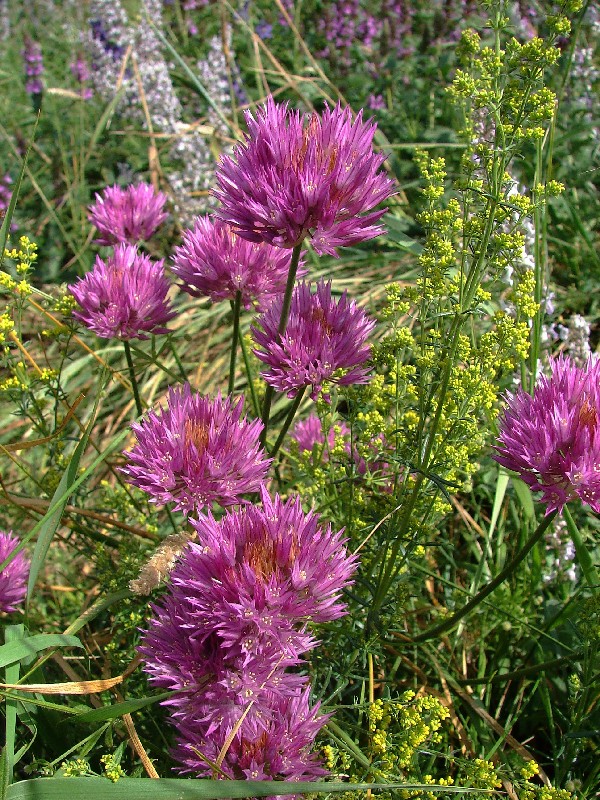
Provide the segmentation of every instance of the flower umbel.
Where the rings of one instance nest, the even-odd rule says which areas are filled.
[[[92,331],[102,338],[147,339],[149,334],[167,333],[168,329],[163,326],[177,314],[171,309],[167,296],[170,284],[164,272],[163,260],[154,262],[146,255],[138,254],[136,247],[123,244],[116,247],[112,256],[105,261],[97,256],[94,268],[69,289],[82,310],[73,312],[73,316],[80,320]]]
[[[197,218],[193,230],[184,231],[182,245],[175,249],[173,272],[183,280],[182,289],[194,296],[209,296],[213,302],[228,299],[235,300],[236,292],[241,292],[241,304],[249,310],[256,302],[261,310],[275,297],[284,292],[291,259],[291,253],[261,242],[250,242],[237,235],[232,227],[223,221],[206,216]],[[300,276],[307,273],[301,269]]]
[[[14,612],[25,599],[27,591],[27,582],[30,564],[25,554],[21,550],[7,566],[0,570],[0,612]],[[19,539],[10,532],[0,531],[0,565],[15,550],[19,543]]]
[[[258,441],[262,426],[260,420],[249,422],[242,416],[243,397],[236,404],[230,397],[224,398],[219,395],[213,400],[192,391],[188,383],[181,387],[169,389],[167,408],[158,412],[150,411],[141,422],[131,425],[138,442],[127,454],[130,464],[123,469],[129,480],[150,495],[151,502],[161,504],[172,502],[176,510],[187,512],[198,511],[215,502],[225,507],[242,502],[242,494],[257,491],[265,477],[270,463]]]
[[[353,121],[350,108],[325,109],[322,115],[304,114],[289,110],[287,104],[279,105],[270,97],[254,116],[246,111],[246,120],[249,132],[244,142],[236,147],[233,157],[222,157],[216,176],[219,187],[214,194],[223,204],[217,215],[232,225],[247,240],[288,248],[296,246],[309,236],[317,253],[337,256],[336,247],[351,245],[377,236],[385,230],[378,222],[386,210],[371,210],[393,193],[393,182],[379,170],[386,156],[372,152],[372,142],[376,127],[374,121],[362,122],[362,110]]]
[[[162,210],[168,198],[163,192],[156,192],[150,184],[140,183],[130,185],[125,188],[116,185],[105,188],[101,194],[96,194],[96,202],[90,206],[88,218],[98,230],[100,235],[95,241],[101,245],[114,245],[118,243],[136,244],[150,239],[160,225],[167,219],[167,214]]]
[[[520,388],[515,395],[508,395],[508,406],[500,421],[500,445],[494,458],[505,467],[517,472],[533,491],[542,491],[541,501],[547,505],[546,513],[556,510],[560,512],[568,501],[577,497],[595,511],[600,513],[600,360],[590,358],[585,367],[578,367],[568,358],[560,356],[550,361],[551,377],[542,376],[536,385],[533,397]]]
[[[346,610],[340,600],[342,589],[349,584],[356,567],[357,557],[347,555],[342,531],[334,533],[330,526],[322,527],[317,514],[304,512],[298,498],[284,502],[276,495],[272,501],[264,487],[261,491],[262,507],[250,506],[228,513],[218,522],[211,515],[191,521],[198,535],[199,545],[190,545],[186,558],[173,575],[173,584],[187,587],[187,591],[194,596],[194,612],[197,619],[218,632],[224,647],[233,656],[249,657],[255,655],[266,658],[268,653],[292,655],[302,652],[294,630],[301,629],[309,621],[324,622],[339,618]]]
[[[371,349],[366,340],[375,324],[355,302],[348,299],[345,292],[337,301],[331,297],[331,284],[322,281],[317,284],[316,293],[311,293],[308,283],[300,283],[293,292],[287,327],[282,337],[278,332],[283,299],[277,299],[250,330],[259,348],[254,350],[255,355],[269,367],[262,374],[268,384],[276,390],[292,396],[300,389],[310,386],[313,399],[321,392],[323,381],[330,381],[343,385],[368,382],[369,370],[365,365],[371,354]]]

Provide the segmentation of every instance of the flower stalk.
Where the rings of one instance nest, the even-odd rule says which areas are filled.
[[[128,366],[129,376],[134,397],[137,414],[138,417],[143,414],[143,409],[134,367],[129,341],[123,339],[123,345]]]
[[[231,349],[228,386],[228,394],[233,394],[235,383],[235,372],[237,351],[239,335],[241,302],[241,290],[236,292],[235,300],[231,302],[231,306],[233,315],[233,328]]]

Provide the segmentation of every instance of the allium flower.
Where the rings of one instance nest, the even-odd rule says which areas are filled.
[[[204,617],[206,625],[217,631],[226,650],[234,657],[248,658],[274,652],[292,655],[301,651],[293,636],[307,621],[324,622],[339,618],[345,611],[345,605],[340,600],[342,589],[350,583],[358,559],[347,554],[341,531],[333,533],[330,526],[320,527],[318,514],[304,513],[298,498],[283,502],[277,495],[273,501],[262,488],[262,507],[250,506],[228,513],[217,522],[211,515],[191,521],[199,536],[199,545],[191,544],[184,559],[172,575],[172,583],[194,596],[194,612],[197,620]]]
[[[175,588],[160,604],[152,606],[153,615],[148,631],[144,632],[139,650],[145,661],[144,668],[152,685],[177,692],[164,703],[169,709],[173,724],[178,728],[189,718],[196,720],[208,736],[223,726],[230,730],[242,716],[250,702],[266,704],[274,697],[281,698],[291,695],[307,685],[307,677],[298,674],[285,672],[284,668],[300,664],[298,656],[282,656],[275,662],[259,658],[251,658],[244,664],[242,659],[231,658],[222,648],[220,638],[205,627],[199,627],[207,621],[196,617],[193,604],[185,595],[185,589]],[[263,719],[267,721],[268,715],[263,713]],[[311,644],[315,641],[305,636]]]
[[[101,338],[147,339],[149,334],[168,333],[164,325],[177,314],[171,309],[167,297],[170,284],[164,272],[164,260],[153,262],[149,257],[138,253],[135,247],[123,244],[116,247],[112,256],[104,261],[97,255],[94,268],[69,289],[82,309],[72,314]]]
[[[287,326],[283,336],[277,334],[283,299],[279,297],[258,320],[258,327],[251,327],[252,335],[261,349],[254,349],[255,355],[269,367],[261,374],[274,389],[292,396],[303,387],[310,386],[313,399],[321,392],[323,381],[331,381],[343,385],[368,382],[369,370],[364,363],[370,358],[371,350],[366,341],[375,324],[345,293],[336,301],[331,297],[331,284],[322,281],[317,284],[317,292],[313,295],[308,284],[300,283],[293,292]]]
[[[207,217],[197,217],[193,230],[186,230],[183,235],[183,244],[175,249],[173,272],[184,281],[182,288],[192,296],[208,296],[214,301],[235,299],[237,291],[241,291],[241,300],[244,307],[250,309],[255,301],[263,308],[278,295],[284,292],[291,259],[291,253],[264,243],[253,243],[239,237],[227,223]],[[299,269],[300,275],[306,274],[306,270]]]
[[[570,359],[560,356],[550,361],[551,377],[542,376],[536,385],[533,397],[520,388],[515,395],[508,394],[508,407],[501,418],[498,454],[493,457],[508,469],[516,471],[532,490],[542,492],[541,501],[547,505],[546,514],[554,510],[560,511],[569,500],[578,497],[595,511],[600,513],[600,360],[589,359],[585,367],[578,367]]]
[[[27,582],[30,564],[25,554],[21,550],[7,566],[0,570],[0,612],[14,612],[25,599],[27,591]],[[19,543],[19,539],[10,532],[0,531],[0,565],[15,550]]]
[[[188,512],[201,509],[215,502],[225,507],[242,502],[243,493],[256,492],[265,478],[270,462],[257,441],[263,426],[259,419],[251,422],[242,417],[243,397],[236,403],[229,397],[224,399],[219,395],[213,400],[192,391],[188,383],[181,387],[169,389],[167,408],[158,412],[150,411],[141,422],[131,425],[137,437],[137,443],[127,455],[131,464],[122,470],[131,482],[149,494],[152,502],[160,504],[174,502],[176,510]]]
[[[269,98],[265,106],[259,109],[255,117],[246,111],[246,120],[249,131],[246,141],[236,147],[233,157],[223,156],[216,177],[219,188],[214,193],[222,204],[217,216],[233,225],[242,237],[255,242],[263,241],[284,248],[296,246],[309,235],[316,252],[337,255],[336,248],[353,244],[372,238],[383,232],[383,227],[377,223],[386,210],[372,211],[374,207],[392,194],[393,182],[379,169],[386,156],[372,152],[372,142],[376,127],[375,122],[362,122],[362,110],[353,121],[349,108],[326,109],[321,116],[289,111],[287,104],[279,105]]]
[[[311,753],[311,747],[318,733],[328,720],[330,715],[318,715],[319,705],[309,706],[309,688],[293,696],[282,698],[274,696],[269,704],[265,701],[252,707],[227,748],[221,769],[228,777],[234,779],[308,781],[321,778],[328,773],[319,763],[317,756]],[[211,767],[198,753],[214,764],[233,729],[222,725],[216,732],[206,733],[205,726],[191,715],[186,715],[185,720],[177,721],[178,735],[174,756],[182,765],[181,772],[194,773],[199,777],[213,777]]]
[[[106,187],[101,194],[96,194],[96,202],[89,207],[89,219],[99,231],[100,235],[96,242],[101,245],[112,245],[123,243],[135,244],[150,239],[157,229],[166,219],[168,215],[162,210],[168,197],[160,191],[156,193],[150,184],[140,183],[130,185],[124,189],[117,185]]]

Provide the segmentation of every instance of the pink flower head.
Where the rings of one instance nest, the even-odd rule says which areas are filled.
[[[181,387],[169,389],[167,408],[157,413],[151,410],[139,423],[131,424],[138,442],[127,454],[130,464],[122,470],[131,482],[149,494],[152,502],[160,504],[171,502],[175,504],[175,509],[188,513],[201,510],[214,502],[222,506],[229,506],[242,502],[242,494],[257,491],[264,480],[270,463],[258,441],[263,426],[259,419],[251,422],[242,416],[244,398],[235,403],[230,397],[222,398],[220,394],[213,400],[192,391],[188,383]]]
[[[310,751],[318,733],[328,720],[330,715],[318,715],[319,703],[312,707],[309,703],[309,689],[305,688],[293,696],[281,697],[275,695],[269,700],[253,704],[225,751],[221,769],[231,779],[307,781],[321,778],[328,773],[319,763],[317,756]],[[206,725],[188,713],[184,718],[174,720],[178,730],[177,745],[173,754],[181,765],[181,773],[195,773],[197,777],[214,777],[209,762],[215,763],[233,731],[233,726],[221,726],[216,732],[206,733]],[[290,800],[295,795],[286,795],[284,800]],[[266,800],[276,800],[274,796]]]
[[[556,509],[560,512],[568,501],[577,497],[595,511],[600,513],[600,360],[590,358],[584,368],[578,367],[568,358],[561,356],[550,360],[551,376],[541,376],[536,386],[533,397],[520,388],[515,395],[508,394],[508,407],[501,416],[498,454],[493,457],[505,467],[518,473],[533,491],[542,491],[541,501],[547,505],[546,514]]]
[[[291,259],[291,253],[261,242],[250,242],[238,236],[230,225],[220,220],[206,216],[196,218],[194,230],[186,230],[183,235],[183,244],[175,250],[173,272],[183,280],[182,289],[194,296],[208,296],[215,302],[226,299],[235,299],[237,291],[241,291],[241,302],[247,310],[256,302],[262,310],[278,295],[284,292]],[[300,265],[299,277],[307,273]]]
[[[81,310],[73,312],[73,316],[78,319],[101,338],[137,339],[147,339],[149,334],[169,333],[164,325],[177,314],[171,309],[167,297],[170,284],[164,272],[164,260],[154,262],[146,255],[138,254],[136,247],[123,244],[116,247],[113,255],[104,262],[98,255],[93,269],[75,284],[69,286],[69,290],[78,302]]]
[[[241,236],[249,240],[287,248],[296,246],[309,236],[317,253],[337,256],[336,247],[351,245],[378,236],[384,229],[378,222],[386,210],[371,210],[392,195],[393,182],[379,169],[385,159],[384,155],[374,153],[371,147],[376,125],[373,121],[362,122],[362,110],[353,121],[350,108],[325,109],[321,116],[290,111],[287,104],[279,105],[270,97],[254,116],[246,111],[246,120],[249,132],[245,141],[236,147],[233,157],[223,156],[216,174],[218,187],[214,194],[223,204],[217,215],[236,228]]]
[[[320,281],[315,294],[311,293],[309,285],[301,282],[293,292],[287,327],[282,337],[277,333],[283,300],[279,297],[258,320],[258,327],[252,326],[251,332],[259,348],[254,350],[255,355],[269,367],[262,374],[268,384],[278,391],[294,396],[300,388],[310,386],[313,399],[321,392],[323,381],[331,381],[343,385],[367,383],[370,371],[365,365],[372,351],[366,341],[375,324],[355,302],[348,299],[345,292],[337,301],[331,297],[331,284]]]
[[[254,657],[271,658],[273,653],[293,656],[307,647],[307,641],[297,639],[307,621],[322,622],[337,619],[345,613],[345,606],[340,600],[343,588],[349,584],[356,567],[356,557],[347,555],[342,531],[333,534],[330,526],[321,527],[318,514],[303,511],[298,498],[284,502],[277,495],[273,501],[262,487],[262,508],[254,505],[230,512],[217,521],[210,515],[191,521],[199,536],[199,545],[189,545],[186,556],[172,575],[173,584],[180,582],[193,597],[196,617],[204,616],[206,625],[217,631],[225,649],[234,657],[250,658]]]
[[[138,244],[151,238],[157,229],[166,219],[168,215],[162,210],[168,198],[163,192],[155,192],[151,185],[146,183],[128,185],[125,189],[117,185],[106,187],[101,194],[96,194],[96,202],[89,207],[89,219],[99,231],[100,235],[95,241],[101,245],[114,245],[118,243]]]
[[[16,611],[18,606],[24,601],[27,593],[27,585],[30,563],[23,551],[20,551],[7,566],[0,570],[0,612],[8,613]],[[11,532],[0,531],[0,565],[14,552],[19,543],[19,539]]]
[[[171,586],[170,593],[157,605],[152,606],[153,615],[148,630],[144,632],[139,650],[145,661],[144,668],[152,685],[176,692],[163,704],[169,707],[172,720],[175,726],[190,716],[201,724],[206,736],[223,727],[231,728],[242,716],[249,702],[264,703],[275,696],[283,697],[294,693],[306,686],[307,678],[299,674],[284,672],[285,668],[302,663],[298,656],[280,656],[277,660],[260,658],[235,659],[223,648],[219,636],[213,632],[210,621],[195,612],[193,593],[191,598],[187,596],[185,586]],[[313,643],[309,636],[305,636],[308,642]]]

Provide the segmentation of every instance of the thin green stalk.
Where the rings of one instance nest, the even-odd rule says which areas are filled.
[[[246,346],[244,339],[244,335],[241,328],[238,333],[239,342],[244,362],[247,382],[250,392],[254,413],[258,418],[260,415],[260,406],[253,380],[253,375]]]
[[[535,294],[534,298],[538,308],[532,322],[530,359],[529,392],[533,393],[537,377],[537,367],[540,349],[543,312],[541,307],[543,291],[545,282],[545,256],[543,244],[544,208],[539,202],[539,190],[544,181],[543,172],[543,144],[539,139],[536,148],[536,165],[534,181],[534,196],[536,200],[536,206],[534,212],[535,241],[534,248]]]
[[[171,352],[172,352],[174,358],[180,373],[183,381],[187,381],[187,376],[186,371],[180,359],[175,346],[171,338],[169,343]]]
[[[140,417],[143,413],[143,409],[141,401],[136,377],[129,343],[127,340],[123,340],[124,348],[128,366],[129,374],[136,406],[137,414]]]
[[[299,260],[302,247],[302,242],[293,248],[290,266],[288,273],[283,302],[278,329],[279,338],[284,335],[286,329]],[[263,429],[260,439],[262,445],[264,446],[266,442],[271,404],[274,392],[271,386],[267,384],[263,405],[262,415]]]
[[[557,515],[557,510],[547,514],[520,551],[510,560],[496,577],[482,589],[467,603],[455,613],[440,623],[429,628],[412,639],[412,643],[422,642],[438,636],[452,629],[454,625],[476,607],[501,584],[514,573],[516,569],[534,547],[541,539]]]
[[[287,324],[291,302],[299,260],[302,248],[302,242],[293,248],[289,271],[288,274],[278,329],[279,337],[284,334]]]
[[[237,351],[239,335],[241,302],[241,291],[237,289],[235,299],[231,302],[231,306],[233,315],[233,328],[231,349],[229,373],[228,394],[232,396],[235,386],[235,372]]]
[[[269,454],[273,459],[277,453],[292,422],[303,398],[307,387],[302,387],[297,393],[295,398],[289,409],[284,423],[274,446]]]

